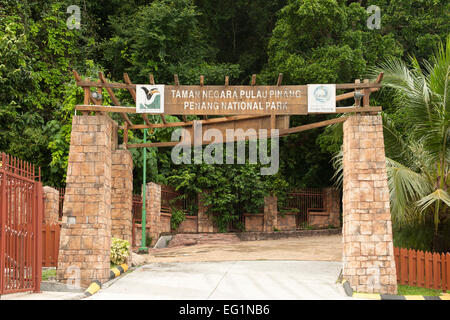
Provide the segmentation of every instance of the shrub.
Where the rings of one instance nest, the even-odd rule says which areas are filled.
[[[182,221],[184,221],[186,218],[185,213],[181,210],[174,208],[172,208],[171,213],[172,213],[171,220],[171,228],[172,230],[176,230],[178,228]]]
[[[113,264],[118,265],[125,263],[130,253],[130,244],[128,241],[116,238],[112,238],[110,260]]]

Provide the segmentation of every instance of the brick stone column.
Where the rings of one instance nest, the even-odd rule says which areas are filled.
[[[335,227],[339,227],[340,225],[340,215],[341,201],[340,197],[339,192],[337,189],[333,188],[325,188],[324,191],[325,200],[326,206],[326,210],[329,214],[329,225],[331,225]]]
[[[344,124],[343,162],[344,168],[343,203],[343,276],[351,285],[353,289],[359,292],[393,294],[397,293],[397,282],[393,246],[389,196],[385,163],[385,154],[382,123],[381,115],[353,115],[348,118]]]
[[[55,189],[48,186],[44,186],[43,188],[44,194],[44,222],[47,224],[55,224],[58,222],[59,218],[59,191]]]
[[[152,182],[147,184],[146,203],[146,224],[149,228],[149,234],[152,239],[151,245],[153,246],[157,241],[159,237],[160,231],[161,202],[161,186],[158,184]]]
[[[131,153],[127,150],[116,150],[112,152],[112,167],[111,180],[112,184],[111,197],[112,237],[118,238],[129,241],[131,246],[132,238],[132,203],[133,181],[133,162]]]
[[[212,218],[207,214],[208,208],[204,203],[203,199],[202,194],[198,194],[198,232],[201,233],[203,232],[207,233],[211,233],[216,231],[216,227],[215,229],[214,226]],[[203,193],[207,193],[209,191],[203,191]]]
[[[273,232],[274,228],[278,226],[277,218],[278,214],[277,209],[277,197],[269,196],[268,196],[264,198],[264,232]]]
[[[65,198],[63,211],[57,272],[57,279],[65,283],[76,284],[76,280],[80,280],[81,287],[87,287],[94,280],[105,281],[109,280],[110,262],[111,224],[111,152],[113,148],[112,129],[115,125],[114,121],[107,115],[90,116],[73,116],[70,149],[68,163]]]

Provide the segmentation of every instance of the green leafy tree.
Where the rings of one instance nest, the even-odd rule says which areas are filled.
[[[372,70],[375,74],[381,71],[385,74],[383,85],[393,91],[397,108],[409,124],[405,131],[400,132],[388,114],[383,114],[384,133],[387,157],[386,161],[391,204],[391,211],[394,228],[400,234],[399,239],[407,242],[403,234],[408,233],[409,243],[422,248],[441,251],[450,249],[448,235],[444,231],[448,231],[450,197],[448,190],[450,183],[450,105],[450,37],[448,37],[445,46],[441,45],[429,63],[424,60],[422,68],[416,58],[411,58],[411,69],[404,61],[397,59],[388,60]],[[338,174],[342,172],[342,153],[335,158]],[[433,236],[432,243],[426,243],[427,237],[432,234],[426,231],[426,226],[433,226]],[[412,230],[416,230],[418,236],[414,238]]]

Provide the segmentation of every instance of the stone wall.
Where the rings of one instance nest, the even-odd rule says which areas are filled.
[[[281,231],[287,231],[296,230],[296,213],[288,213],[280,214],[279,212],[277,220],[277,229]]]
[[[112,140],[112,129],[115,124],[109,116],[105,115],[89,116],[73,116],[66,184],[66,188],[62,220],[57,272],[57,280],[75,285],[79,279],[81,287],[88,287],[93,280],[104,282],[109,279],[110,263],[111,223],[111,153],[116,147]]]
[[[172,215],[169,213],[161,213],[160,222],[160,227],[159,229],[160,233],[170,233],[171,231],[171,219]]]
[[[244,219],[245,231],[250,232],[259,232],[264,230],[264,214],[254,214],[246,213],[248,214],[244,214]]]
[[[343,163],[344,167],[343,202],[343,275],[349,282],[353,289],[360,292],[373,292],[387,294],[395,294],[397,290],[397,283],[394,257],[393,252],[392,231],[385,159],[382,119],[380,115],[352,115],[344,123]]]
[[[268,196],[264,198],[264,227],[263,231],[268,232],[272,232],[278,225],[277,221],[278,211],[278,201],[276,197],[270,196]]]
[[[111,206],[112,230],[112,237],[118,238],[132,242],[132,203],[133,181],[133,162],[131,153],[127,150],[119,150],[119,149],[112,152],[112,170],[111,175],[112,183]],[[114,128],[112,132],[117,132]]]
[[[207,214],[208,207],[204,205],[204,200],[203,202],[202,194],[198,194],[198,231],[199,233],[210,232],[217,232],[218,228],[214,226],[212,218]],[[205,194],[208,191],[204,191]]]
[[[179,227],[175,231],[178,233],[196,233],[198,230],[198,217],[196,216],[186,216],[186,219],[180,223]]]
[[[324,191],[324,201],[326,208],[326,212],[327,212],[329,216],[328,221],[328,225],[330,225],[336,227],[340,227],[341,200],[340,194],[339,190],[338,190],[334,188],[325,188]]]
[[[44,223],[49,224],[54,224],[58,223],[59,217],[59,191],[55,189],[48,186],[44,186],[43,190],[44,192]]]
[[[138,248],[141,247],[142,231],[142,225],[140,224],[135,224],[135,233],[134,240],[135,240],[134,244],[134,248]],[[147,223],[146,226],[147,235],[150,230],[150,228]]]
[[[146,199],[146,226],[150,227],[149,235],[152,239],[151,243],[152,247],[157,241],[161,232],[160,230],[161,212],[161,185],[151,182],[147,184],[146,191],[147,192]]]

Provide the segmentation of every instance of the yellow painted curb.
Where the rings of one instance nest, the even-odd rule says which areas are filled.
[[[85,292],[89,293],[91,295],[95,294],[96,292],[100,290],[100,286],[95,282],[93,282],[86,290]]]
[[[381,298],[380,294],[361,293],[359,293],[355,292],[354,294],[353,292],[353,297],[356,298],[370,299],[377,300],[381,300]]]
[[[446,293],[447,294],[444,294],[439,297],[441,300],[445,300],[450,301],[450,294]]]
[[[112,268],[111,270],[115,275],[117,278],[120,274],[120,270],[116,268]]]
[[[123,269],[125,273],[128,269],[128,265],[126,264],[121,264],[123,265],[120,265]]]
[[[420,295],[406,295],[404,296],[406,300],[425,300],[424,296]]]

